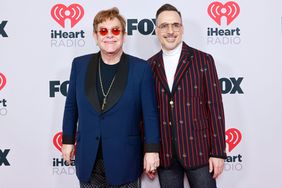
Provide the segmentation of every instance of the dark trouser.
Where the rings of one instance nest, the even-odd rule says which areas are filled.
[[[106,181],[104,166],[103,160],[99,159],[96,162],[94,167],[92,173],[91,181],[88,183],[80,182],[80,188],[141,188],[141,182],[139,177],[136,181],[132,182],[117,186],[108,185],[108,184]]]
[[[210,171],[208,166],[204,166],[196,169],[191,170],[187,170],[183,168],[179,162],[175,160],[170,168],[158,168],[158,174],[161,187],[162,188],[183,188],[184,186],[183,180],[184,176],[184,173],[186,173],[189,182],[190,188],[216,188],[216,183],[215,179],[212,178],[212,174],[208,172]]]

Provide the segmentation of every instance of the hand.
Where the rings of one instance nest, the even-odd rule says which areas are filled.
[[[68,164],[71,164],[71,160],[73,159],[74,155],[74,145],[70,144],[63,144],[62,147],[62,155],[65,161],[67,161]]]
[[[215,179],[223,172],[224,164],[224,159],[211,157],[209,159],[209,171],[210,173],[213,172],[213,178]]]
[[[150,179],[154,179],[156,174],[156,170],[158,166],[159,167],[160,164],[159,155],[158,153],[148,152],[149,153],[145,153],[144,158],[144,169],[147,175]]]

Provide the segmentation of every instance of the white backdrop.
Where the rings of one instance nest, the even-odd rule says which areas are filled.
[[[189,45],[212,54],[215,60],[222,87],[225,112],[226,116],[226,131],[228,154],[228,158],[225,163],[225,171],[218,180],[218,188],[280,187],[281,171],[282,166],[280,140],[282,118],[281,114],[282,70],[281,60],[282,44],[282,0],[234,0],[233,2],[222,0],[217,3],[212,0],[195,1],[191,0],[157,1],[138,1],[116,0],[78,1],[58,0],[41,1],[31,0],[22,1],[8,0],[0,0],[0,188],[34,187],[49,188],[78,187],[78,183],[73,166],[67,166],[63,164],[60,152],[60,135],[67,83],[69,77],[71,62],[74,57],[98,51],[92,36],[92,23],[94,15],[102,9],[106,9],[116,6],[128,21],[128,34],[124,48],[127,53],[147,59],[160,49],[156,36],[152,34],[153,20],[156,10],[163,4],[168,2],[176,6],[182,13],[185,30],[184,39]],[[151,182],[144,176],[142,183],[144,188],[158,188],[159,184],[157,180]],[[73,6],[79,14],[74,17],[81,20],[65,19],[65,16],[73,14],[65,7]],[[63,16],[59,17],[53,6],[63,10]],[[60,32],[67,32],[60,37],[54,35]],[[230,16],[223,14],[231,10]],[[78,33],[75,39],[72,32]],[[186,188],[189,187],[185,178]],[[218,35],[212,31],[218,30]],[[219,12],[214,12],[216,7]],[[213,8],[207,8],[212,4]]]

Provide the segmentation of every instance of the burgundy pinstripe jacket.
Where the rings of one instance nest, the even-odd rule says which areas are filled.
[[[221,93],[221,88],[219,83],[215,65],[212,56],[190,47],[183,42],[182,50],[176,72],[174,78],[173,89],[170,93],[166,78],[162,55],[162,50],[148,60],[154,73],[156,93],[160,118],[161,146],[160,155],[161,167],[170,167],[173,151],[173,145],[174,143],[176,156],[185,169],[196,168],[208,164],[209,157],[226,158],[225,147],[225,129],[224,114]]]

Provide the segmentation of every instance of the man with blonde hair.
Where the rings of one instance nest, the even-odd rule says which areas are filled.
[[[94,37],[100,50],[98,53],[81,56],[74,59],[71,72],[68,93],[66,100],[63,124],[63,144],[62,151],[64,159],[69,162],[74,157],[74,144],[76,140],[75,160],[76,172],[82,188],[140,188],[140,177],[144,169],[151,178],[159,164],[159,131],[152,72],[148,63],[143,60],[124,53],[122,47],[125,39],[125,20],[119,13],[117,7],[112,9],[100,11],[94,18]],[[140,123],[142,119],[144,126],[144,137],[142,137]],[[145,154],[143,158],[143,151]]]

